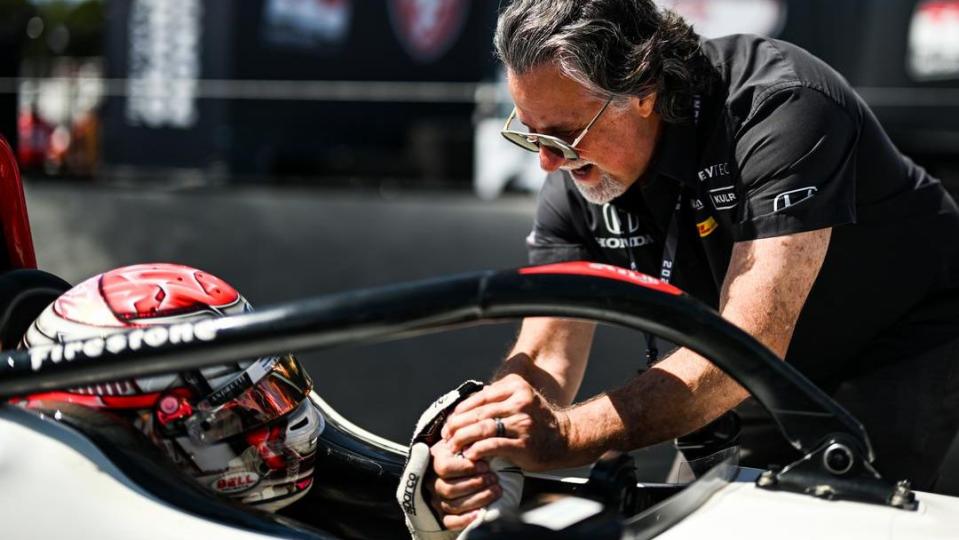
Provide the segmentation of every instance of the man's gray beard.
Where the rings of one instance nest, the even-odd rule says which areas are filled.
[[[620,196],[626,191],[627,187],[613,179],[607,173],[601,173],[599,182],[594,185],[584,185],[572,178],[577,189],[588,202],[599,205],[605,204]]]

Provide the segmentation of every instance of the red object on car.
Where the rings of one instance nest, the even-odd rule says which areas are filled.
[[[14,152],[5,139],[0,135],[0,228],[2,232],[8,268],[0,268],[3,271],[24,268],[36,268],[37,264],[20,173]]]
[[[53,128],[50,124],[43,120],[35,110],[21,111],[18,120],[18,129],[19,139],[17,154],[20,166],[27,170],[38,169],[42,168],[47,157],[50,146]]]

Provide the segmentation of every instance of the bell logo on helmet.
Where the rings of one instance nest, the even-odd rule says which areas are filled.
[[[206,319],[195,324],[189,323],[176,324],[169,327],[155,326],[148,329],[139,329],[126,333],[116,333],[105,338],[97,337],[85,340],[29,348],[32,371],[39,371],[45,362],[57,364],[74,360],[78,354],[93,358],[101,356],[105,350],[114,355],[128,350],[135,351],[145,347],[158,348],[169,344],[188,343],[195,339],[199,341],[211,341],[216,339],[217,329],[215,319]]]
[[[259,483],[260,477],[255,473],[247,471],[227,473],[218,478],[211,484],[211,488],[220,493],[229,494],[245,491],[255,486]]]

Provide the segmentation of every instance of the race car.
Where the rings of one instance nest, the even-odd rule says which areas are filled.
[[[805,538],[816,536],[911,538],[950,538],[958,528],[959,499],[909,490],[908,482],[882,478],[871,465],[875,456],[860,424],[815,386],[741,330],[722,319],[714,311],[659,280],[628,270],[584,262],[470,274],[322,297],[257,312],[196,323],[179,323],[178,333],[191,339],[125,342],[108,350],[77,342],[5,352],[0,363],[0,396],[7,398],[80,385],[200,368],[242,357],[258,357],[276,350],[319,348],[398,338],[472,323],[530,316],[555,316],[591,319],[653,333],[703,354],[750,391],[777,421],[785,438],[806,457],[779,470],[760,471],[737,467],[735,450],[723,449],[692,483],[660,484],[637,483],[630,458],[620,456],[597,463],[588,479],[528,474],[520,511],[492,519],[470,533],[469,538],[697,538],[723,530],[739,538]],[[314,489],[283,515],[266,514],[214,495],[167,462],[137,431],[81,406],[61,404],[49,409],[0,406],[0,466],[2,525],[11,538],[43,538],[70,533],[85,537],[216,538],[405,538],[400,508],[393,497],[406,456],[404,446],[382,439],[351,424],[314,393],[310,398],[322,409],[325,425],[320,435]]]
[[[322,413],[312,489],[300,500],[275,515],[215,494],[172,463],[131,424],[82,405],[63,403],[22,407],[18,397],[59,389],[199,369],[245,358],[259,358],[279,350],[305,350],[396,339],[468,325],[536,316],[588,319],[649,333],[702,354],[747,389],[778,423],[783,437],[805,457],[780,469],[758,470],[737,466],[737,448],[722,446],[688,467],[696,478],[675,483],[639,483],[630,457],[611,455],[596,464],[586,478],[527,473],[519,509],[488,516],[467,538],[665,538],[698,539],[706,537],[767,538],[954,538],[959,530],[959,499],[911,490],[907,479],[884,479],[872,465],[876,457],[860,423],[788,364],[712,310],[669,284],[634,271],[586,262],[481,272],[330,295],[221,318],[154,325],[150,340],[139,330],[119,332],[108,347],[93,338],[21,349],[12,348],[32,321],[70,285],[32,265],[25,206],[3,228],[8,261],[0,276],[0,339],[6,351],[0,353],[0,537],[6,538],[219,538],[377,539],[409,537],[395,495],[406,459],[407,447],[367,432],[340,415],[313,391],[309,396]],[[18,188],[5,180],[0,189]],[[0,170],[10,178],[9,164]]]

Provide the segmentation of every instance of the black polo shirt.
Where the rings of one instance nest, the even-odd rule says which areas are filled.
[[[827,390],[850,376],[918,354],[959,335],[959,210],[938,181],[896,150],[864,102],[838,73],[805,51],[788,43],[760,37],[742,35],[704,41],[704,51],[719,75],[711,93],[702,97],[697,121],[688,125],[666,124],[647,172],[627,192],[607,205],[585,202],[566,173],[550,174],[540,195],[534,228],[527,240],[531,264],[578,260],[602,261],[660,276],[669,227],[675,218],[675,254],[668,272],[672,283],[716,308],[734,243],[832,227],[833,232],[825,263],[800,316],[786,359]]]

